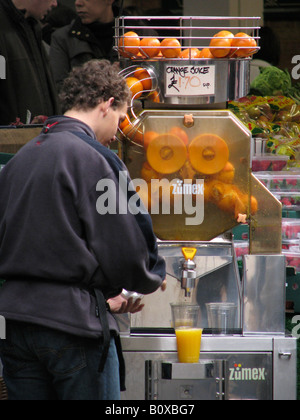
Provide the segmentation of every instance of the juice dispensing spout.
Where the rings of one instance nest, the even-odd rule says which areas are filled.
[[[185,258],[182,264],[181,287],[181,288],[185,290],[185,297],[191,297],[191,293],[193,288],[195,288],[196,272],[196,265],[194,261],[194,258],[196,254],[197,250],[196,248],[182,248],[182,252]]]

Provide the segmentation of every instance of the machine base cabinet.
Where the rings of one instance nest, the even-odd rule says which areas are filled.
[[[149,400],[206,400],[223,399],[225,395],[224,382],[225,364],[223,360],[202,360],[195,364],[183,364],[176,361],[148,360],[145,364],[146,393],[145,398]]]
[[[122,395],[122,400],[181,400],[185,401],[198,400],[296,400],[296,338],[284,336],[255,336],[251,337],[233,336],[203,336],[200,360],[198,364],[180,364],[177,359],[176,344],[176,337],[170,336],[150,336],[123,337],[123,348],[127,372],[126,391]]]

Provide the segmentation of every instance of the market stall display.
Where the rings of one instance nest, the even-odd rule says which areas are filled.
[[[232,110],[251,132],[255,143],[254,147],[257,155],[254,160],[255,170],[274,170],[282,170],[285,166],[284,161],[288,155],[287,168],[300,167],[299,156],[300,134],[300,105],[292,98],[280,95],[278,96],[256,96],[252,95],[241,98],[237,101],[230,101],[228,105],[230,110]],[[277,158],[272,155],[281,156],[282,162],[276,160]],[[270,162],[273,158],[274,162]]]

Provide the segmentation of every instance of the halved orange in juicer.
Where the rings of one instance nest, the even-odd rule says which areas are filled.
[[[147,149],[147,160],[150,165],[153,169],[159,173],[164,174],[171,174],[179,171],[187,160],[187,150],[186,146],[181,138],[171,134],[162,134],[154,138],[150,143]]]
[[[229,157],[229,149],[226,142],[219,136],[214,134],[206,133],[195,137],[190,144],[188,149],[189,153],[189,159],[192,166],[196,171],[204,174],[209,175],[215,174],[221,171],[225,166],[228,161]]]

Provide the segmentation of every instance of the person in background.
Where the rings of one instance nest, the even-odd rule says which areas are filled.
[[[63,84],[60,96],[64,115],[49,118],[39,136],[28,143],[7,163],[0,173],[0,277],[6,281],[0,290],[0,315],[4,316],[7,323],[6,340],[0,340],[0,354],[4,368],[3,375],[8,391],[9,400],[81,400],[120,399],[120,387],[124,391],[123,362],[117,323],[112,313],[135,312],[142,310],[141,300],[124,299],[121,295],[123,289],[148,295],[160,288],[165,289],[165,262],[158,254],[157,240],[153,232],[151,219],[134,190],[125,165],[107,146],[113,141],[120,122],[124,121],[131,96],[125,80],[118,73],[118,65],[105,60],[93,60],[73,70]]]
[[[40,21],[52,8],[57,6],[57,0],[0,0],[0,55],[5,58],[6,72],[6,77],[0,80],[0,125],[8,125],[20,118],[22,123],[30,122],[32,118],[38,115],[54,115],[59,113],[59,105],[56,88],[51,71],[49,61],[42,42],[42,35]]]
[[[71,24],[59,29],[52,34],[52,38],[50,52],[50,59],[51,65],[54,75],[55,81],[59,87],[68,74],[73,68],[82,64],[92,59],[107,59],[112,62],[117,61],[117,53],[113,51],[115,18],[119,13],[119,9],[115,4],[115,0],[75,0],[75,4],[77,17]]]
[[[273,30],[269,27],[262,27],[259,32],[260,39],[259,42],[260,49],[258,51],[253,57],[250,63],[250,84],[260,73],[260,68],[272,66],[278,66],[280,59],[280,43],[276,35]]]
[[[139,13],[136,7],[131,8],[129,11],[118,6],[118,2],[114,0],[75,0],[75,6],[78,17],[71,24],[59,29],[52,34],[50,53],[50,61],[56,83],[59,91],[62,82],[72,69],[92,59],[107,59],[112,62],[118,61],[118,53],[114,50],[115,20],[117,16],[123,15],[135,16]],[[140,29],[139,35],[156,35],[156,31],[145,29]],[[133,25],[146,26],[146,23],[137,18]]]

